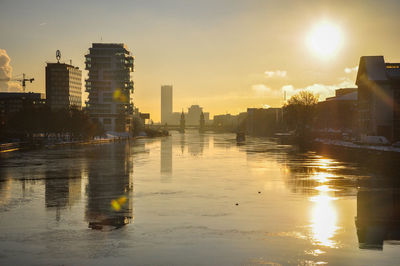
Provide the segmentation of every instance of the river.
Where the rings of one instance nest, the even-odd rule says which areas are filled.
[[[199,133],[193,130],[183,135],[173,131],[171,137],[144,139],[127,142],[80,146],[0,154],[0,265],[242,265],[299,265],[329,264],[336,265],[369,265],[396,264],[400,259],[400,200],[398,175],[393,163],[379,162],[380,167],[348,158],[299,150],[289,145],[280,145],[270,139],[249,137],[244,145],[237,145],[234,134]]]

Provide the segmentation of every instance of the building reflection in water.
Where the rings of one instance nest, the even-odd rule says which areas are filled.
[[[68,206],[72,206],[76,201],[80,200],[81,196],[82,168],[78,167],[78,168],[74,165],[74,161],[65,160],[66,165],[65,169],[60,170],[56,170],[48,166],[47,165],[44,172],[45,178],[45,204],[46,208],[52,209],[56,209],[56,220],[59,221],[61,214],[61,209],[62,209]]]
[[[181,154],[184,154],[185,146],[185,135],[186,134],[182,133],[180,135],[180,142]]]
[[[382,250],[385,241],[390,240],[400,240],[400,192],[399,187],[374,187],[361,187],[357,194],[357,216],[355,220],[359,244],[359,248],[364,249],[375,249]]]
[[[204,149],[209,147],[209,140],[210,136],[206,134],[202,133],[196,133],[198,134],[194,135],[192,139],[187,143],[188,145],[188,153],[192,156],[200,156],[203,154],[204,150]]]
[[[102,230],[111,230],[121,228],[129,223],[133,222],[133,206],[132,202],[133,184],[133,163],[131,153],[131,148],[128,142],[109,145],[101,145],[97,147],[88,154],[89,159],[88,164],[88,182],[86,191],[87,197],[86,219],[91,229]]]
[[[11,198],[11,191],[12,179],[10,178],[6,178],[8,179],[0,179],[0,206],[4,206],[8,204]]]
[[[171,137],[161,138],[161,143],[160,154],[161,158],[160,159],[160,172],[164,174],[168,174],[172,173],[172,166],[173,162],[172,155],[172,141]]]

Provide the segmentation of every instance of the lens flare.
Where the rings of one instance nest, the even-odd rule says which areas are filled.
[[[116,89],[113,94],[113,97],[114,101],[125,103],[128,102],[128,99],[125,93],[120,89]]]
[[[123,205],[126,203],[127,199],[125,196],[123,196],[121,197],[116,200],[112,200],[111,203],[111,207],[116,211],[120,211]]]

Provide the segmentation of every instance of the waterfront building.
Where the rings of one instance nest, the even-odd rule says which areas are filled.
[[[357,117],[357,106],[358,96],[357,88],[343,88],[335,91],[335,96],[326,98],[326,101],[318,102],[316,110],[316,119],[315,124],[316,128],[324,132],[328,132],[347,133],[351,134],[356,131],[358,115]]]
[[[257,136],[271,136],[275,133],[281,128],[282,124],[282,108],[270,108],[266,109],[262,108],[247,108],[247,121],[246,128],[247,134]]]
[[[20,111],[24,108],[27,108],[35,106],[40,106],[45,104],[45,94],[39,93],[33,93],[31,92],[27,93],[5,92],[0,92],[0,128],[4,126],[9,116]]]
[[[237,115],[226,114],[222,115],[215,115],[213,118],[213,128],[216,130],[221,131],[236,132],[240,131],[241,132],[245,132],[247,113],[248,112],[243,112]]]
[[[89,53],[85,55],[86,61],[86,68],[89,72],[86,81],[86,90],[89,94],[88,99],[86,103],[87,109],[92,120],[100,122],[106,131],[117,132],[130,132],[132,128],[134,82],[132,81],[131,74],[134,70],[134,58],[124,43],[93,43],[91,48],[89,48]]]
[[[0,92],[0,115],[6,115],[18,112],[19,111],[26,107],[45,104],[45,94],[41,93],[35,93],[31,92],[27,93],[7,92]]]
[[[46,102],[51,109],[58,109],[69,108],[73,106],[79,109],[83,108],[82,107],[82,72],[79,68],[72,65],[58,62],[59,63],[47,63],[45,71],[46,79]]]
[[[173,86],[171,85],[164,85],[162,86],[161,87],[161,124],[172,124],[173,100]]]
[[[384,136],[390,141],[396,141],[400,139],[400,111],[399,107],[400,101],[400,63],[386,63],[383,56],[362,56],[360,59],[356,82],[358,86],[358,98],[359,126],[361,139],[367,136]]]
[[[168,124],[175,125],[180,125],[181,113],[177,112],[173,112],[170,117]]]
[[[205,131],[205,121],[204,114],[202,111],[200,115],[199,126],[199,132],[201,133]]]
[[[188,108],[188,112],[186,116],[186,125],[197,126],[200,124],[200,119],[202,111],[204,116],[204,120],[205,124],[208,124],[209,122],[209,114],[208,112],[204,112],[203,111],[203,108],[198,105],[193,105]]]
[[[229,114],[225,114],[223,115],[215,115],[213,118],[213,125],[214,129],[222,131],[234,131],[237,127],[238,125],[238,121],[237,116],[236,116]]]

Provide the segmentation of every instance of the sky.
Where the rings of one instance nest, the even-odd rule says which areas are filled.
[[[369,0],[355,1],[348,0],[322,1],[252,0],[240,1],[210,0],[118,1],[74,1],[40,1],[0,0],[0,47],[10,59],[3,57],[0,49],[0,67],[3,61],[8,74],[11,66],[12,77],[24,73],[36,80],[27,86],[28,91],[45,93],[45,62],[56,62],[55,54],[58,49],[62,52],[62,61],[73,64],[84,70],[84,56],[93,42],[125,43],[135,57],[135,89],[134,102],[141,112],[150,112],[153,121],[160,121],[160,87],[164,84],[172,84],[174,89],[174,111],[186,110],[191,104],[198,104],[213,115],[244,112],[249,107],[280,107],[284,102],[284,90],[287,98],[304,88],[319,95],[320,99],[334,95],[334,89],[354,86],[360,55],[384,55],[387,62],[400,62],[400,36],[398,26],[400,22],[400,1],[391,0],[373,1]],[[336,45],[334,53],[327,56],[318,52],[310,43],[310,37],[326,23],[335,29],[341,41]],[[328,39],[336,32],[323,30],[325,35],[316,37],[324,40],[323,45],[332,46],[337,40]],[[88,76],[85,70],[82,76]]]

